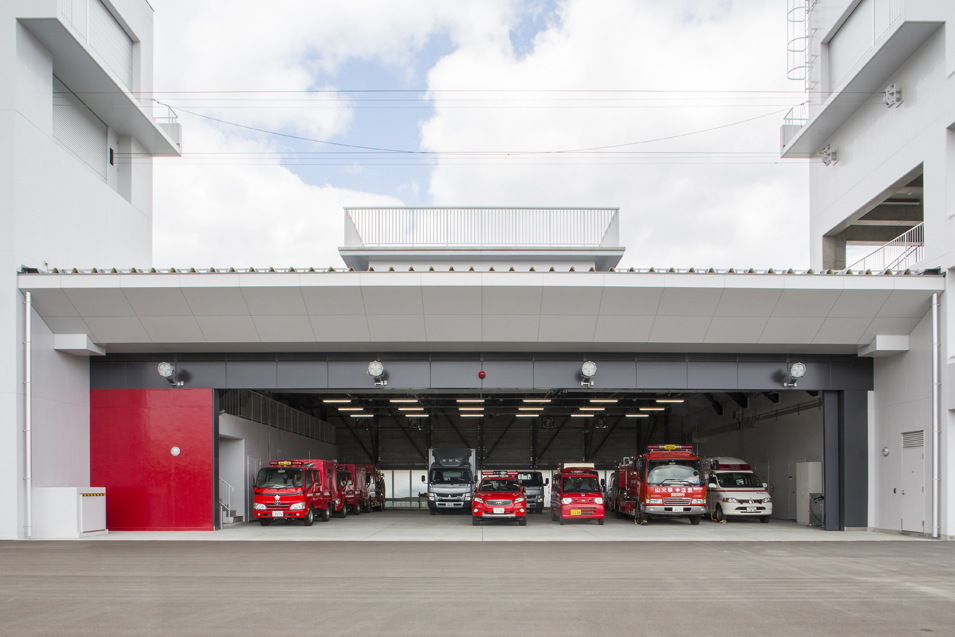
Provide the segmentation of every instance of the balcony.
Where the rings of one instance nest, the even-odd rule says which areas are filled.
[[[144,105],[127,86],[127,81],[101,61],[100,57],[90,46],[85,33],[70,20],[64,8],[66,4],[64,0],[60,0],[55,12],[40,4],[40,15],[18,18],[19,22],[52,53],[54,74],[76,93],[97,117],[119,135],[133,137],[153,156],[181,156],[181,127],[173,114],[168,114],[160,121],[154,120],[151,104]],[[45,12],[56,13],[51,16]]]
[[[941,16],[924,15],[908,2],[895,4],[896,19],[888,24],[882,32],[868,34],[871,45],[860,53],[854,63],[845,64],[846,70],[834,79],[835,85],[830,87],[828,95],[822,103],[813,107],[810,116],[804,119],[787,114],[781,129],[781,155],[785,158],[811,158],[873,95],[884,90],[891,75],[909,58],[913,55],[944,22]],[[856,11],[873,9],[865,0],[856,7]],[[825,43],[832,43],[838,35],[837,28]],[[826,63],[828,55],[813,59]]]
[[[564,264],[570,267],[593,267],[598,270],[607,270],[618,263],[625,250],[619,244],[618,208],[345,208],[345,245],[338,250],[349,267],[364,270],[372,263],[490,263],[528,262],[551,265]]]
[[[860,260],[848,266],[848,270],[877,272],[894,271],[905,271],[913,268],[924,259],[924,224],[922,222]]]

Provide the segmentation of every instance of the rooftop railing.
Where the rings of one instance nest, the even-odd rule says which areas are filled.
[[[619,246],[618,208],[345,208],[345,247],[580,247]]]

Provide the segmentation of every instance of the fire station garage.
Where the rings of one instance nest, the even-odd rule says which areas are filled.
[[[880,442],[874,430],[875,367],[908,348],[908,333],[926,328],[932,296],[944,285],[940,276],[752,272],[494,272],[415,271],[410,272],[288,271],[53,272],[20,275],[20,288],[31,295],[34,331],[69,359],[89,357],[91,485],[107,488],[107,525],[114,530],[215,529],[231,522],[248,521],[253,479],[259,467],[283,458],[320,458],[378,465],[385,473],[389,508],[419,508],[428,448],[475,448],[478,468],[551,471],[566,462],[593,463],[602,476],[654,444],[690,444],[700,457],[730,456],[748,463],[773,494],[773,517],[836,530],[872,527],[870,503]],[[58,454],[56,438],[38,422],[37,469]]]

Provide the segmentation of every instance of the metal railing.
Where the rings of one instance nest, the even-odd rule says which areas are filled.
[[[912,268],[924,258],[924,224],[920,223],[898,237],[863,258],[848,266],[848,270],[859,271],[870,271],[903,270]]]
[[[250,390],[223,390],[220,401],[220,407],[225,413],[292,433],[331,444],[335,444],[335,427],[329,423]]]
[[[619,245],[618,209],[610,208],[345,208],[345,245],[349,247],[549,247],[590,247]]]
[[[234,514],[231,503],[232,497],[234,493],[234,488],[227,481],[220,477],[219,480],[220,483],[219,498],[220,505],[224,512],[224,517],[233,518]]]
[[[804,102],[789,110],[784,117],[783,125],[781,128],[781,146],[784,147],[795,137],[800,129],[805,125],[808,120],[808,104]]]

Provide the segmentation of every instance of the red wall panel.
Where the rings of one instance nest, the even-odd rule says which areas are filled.
[[[112,530],[213,530],[213,389],[171,389],[94,389],[90,391],[90,441],[91,485],[106,487],[107,527]],[[171,456],[170,449],[175,446],[181,449],[179,457]]]

